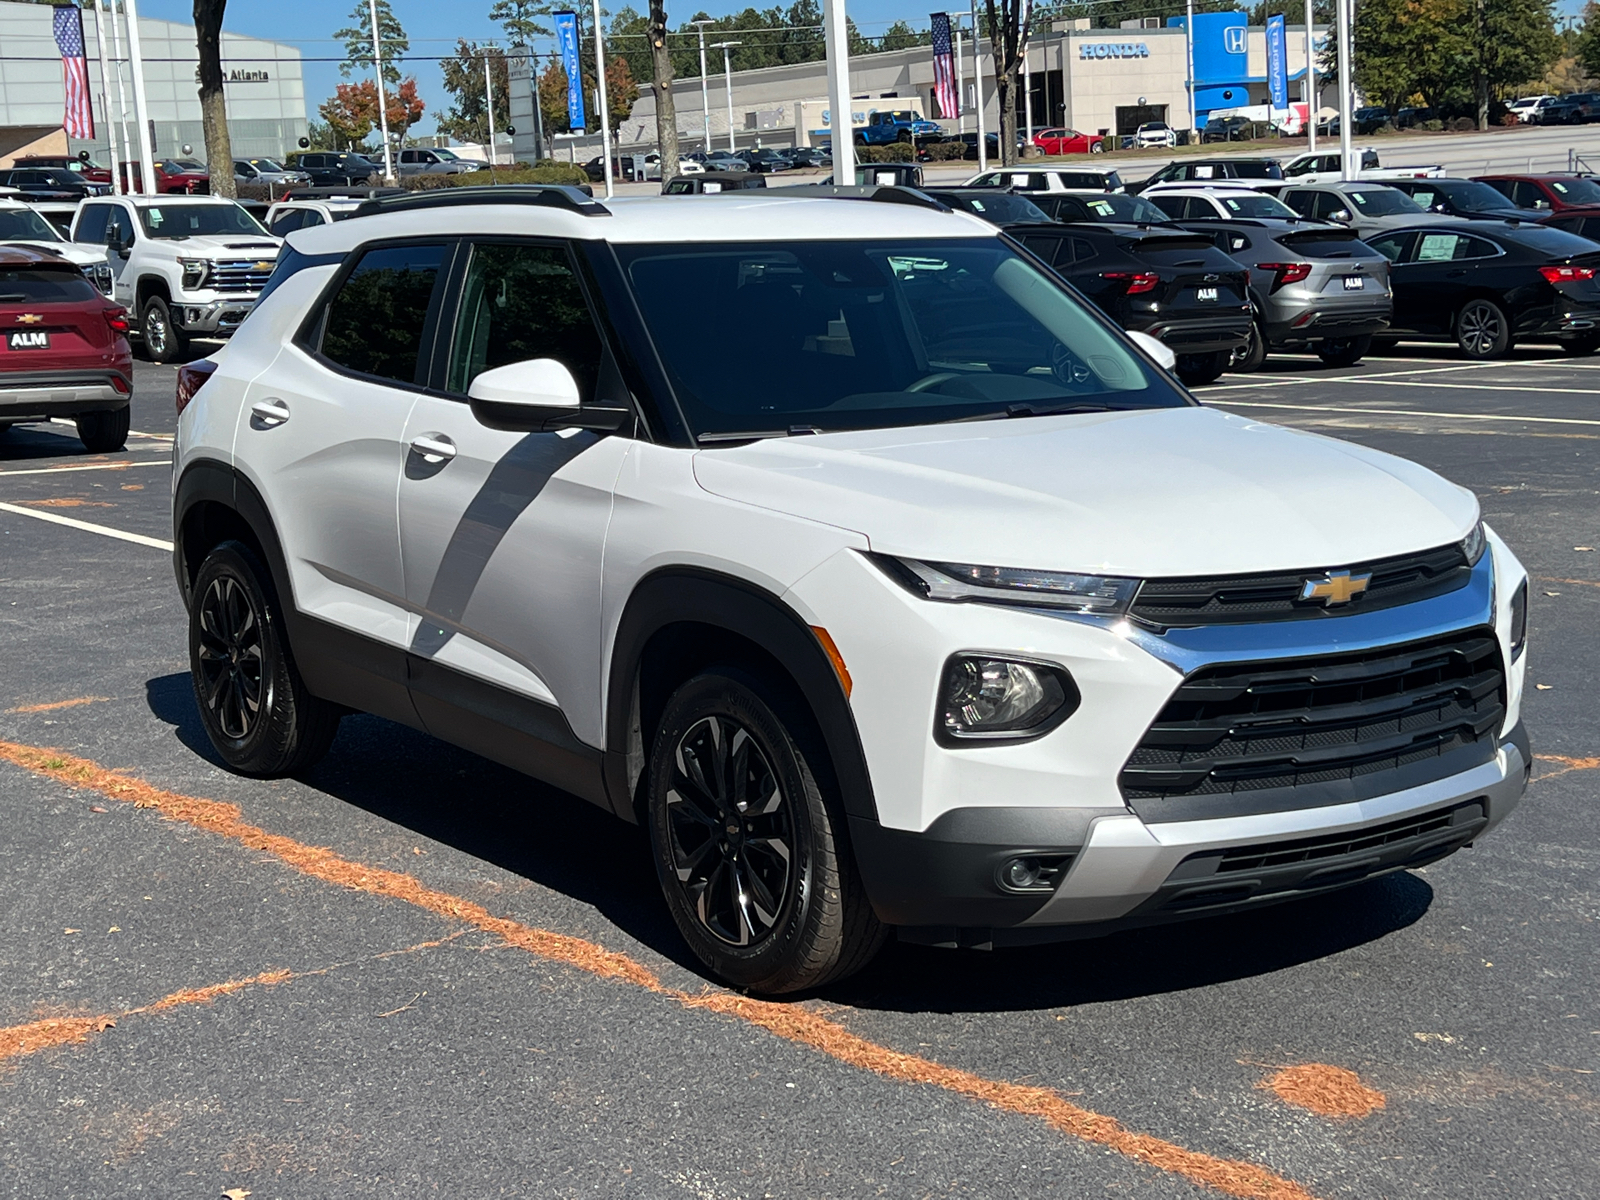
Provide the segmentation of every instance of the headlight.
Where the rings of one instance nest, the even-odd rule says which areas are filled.
[[[1040,736],[1065,720],[1078,706],[1080,696],[1069,675],[1060,667],[1041,663],[961,653],[947,661],[942,681],[936,739],[945,744],[982,740],[1021,740]]]
[[[188,259],[180,258],[178,261],[182,271],[181,284],[185,290],[194,290],[202,286],[208,273],[210,266],[208,260]]]
[[[1459,543],[1461,549],[1469,566],[1475,566],[1481,557],[1487,545],[1483,523],[1480,519],[1474,526],[1468,536]]]
[[[891,559],[901,569],[892,573],[929,599],[951,602],[981,602],[1057,608],[1112,616],[1123,613],[1140,586],[1138,579],[1025,569]]]

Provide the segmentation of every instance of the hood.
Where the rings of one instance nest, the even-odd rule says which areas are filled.
[[[1152,577],[1318,568],[1405,553],[1461,539],[1479,516],[1475,495],[1408,461],[1355,445],[1199,407],[1037,418],[781,438],[695,453],[694,472],[701,487],[718,496],[859,532],[877,552],[942,561]]]
[[[39,240],[14,240],[4,244],[23,246],[44,250],[81,266],[97,263],[108,262],[105,248],[75,243],[64,243]]]
[[[281,239],[243,234],[224,235],[194,235],[183,238],[156,239],[171,246],[176,256],[186,258],[212,257],[216,258],[275,257],[279,252]]]

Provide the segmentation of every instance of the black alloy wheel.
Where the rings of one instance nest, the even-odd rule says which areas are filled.
[[[1229,369],[1240,372],[1252,372],[1258,370],[1264,364],[1268,350],[1266,338],[1259,319],[1253,319],[1251,325],[1250,338],[1245,346],[1232,352]]]
[[[1212,383],[1219,379],[1228,367],[1233,351],[1224,350],[1210,353],[1180,354],[1176,357],[1175,371],[1182,382],[1190,387]]]
[[[1372,339],[1370,335],[1324,340],[1317,347],[1317,354],[1328,367],[1341,368],[1352,366],[1359,362],[1371,349]]]
[[[215,750],[230,768],[240,773],[264,777],[291,775],[307,768],[325,754],[337,730],[341,709],[308,693],[299,675],[288,646],[271,579],[254,550],[238,541],[227,541],[210,550],[198,570],[190,597],[189,634],[191,677],[200,719]]]
[[[889,931],[876,920],[857,874],[829,760],[807,706],[783,683],[730,666],[709,669],[682,684],[667,702],[651,744],[645,804],[658,877],[675,924],[694,953],[717,978],[734,986],[775,995],[815,987],[859,970],[877,953]]]
[[[1456,323],[1456,339],[1463,356],[1475,360],[1495,359],[1506,353],[1510,346],[1510,329],[1504,313],[1493,301],[1481,298],[1468,301],[1459,312]]]

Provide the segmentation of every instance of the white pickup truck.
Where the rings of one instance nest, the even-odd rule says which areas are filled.
[[[228,338],[247,316],[275,266],[282,240],[267,233],[254,218],[233,201],[216,195],[100,197],[83,202],[72,227],[73,242],[105,247],[114,281],[112,295],[134,315],[133,325],[151,361],[170,362],[186,358],[190,337]]]
[[[1310,184],[1341,181],[1342,175],[1339,152],[1335,150],[1303,153],[1285,162],[1282,167],[1284,180],[1297,184]],[[1446,173],[1444,166],[1434,165],[1398,167],[1381,167],[1376,151],[1369,148],[1361,151],[1359,178],[1374,181],[1397,179],[1445,177]]]

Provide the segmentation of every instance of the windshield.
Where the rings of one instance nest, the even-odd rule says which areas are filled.
[[[269,172],[282,172],[286,169],[274,160],[261,158],[249,160],[250,165],[254,166],[258,171]]]
[[[1295,218],[1299,215],[1276,198],[1263,194],[1254,193],[1247,195],[1231,195],[1216,197],[1229,215],[1246,218]]]
[[[1424,211],[1413,200],[1398,189],[1385,187],[1364,191],[1353,191],[1346,194],[1358,212],[1367,216],[1382,216],[1420,213]]]
[[[145,232],[150,238],[167,239],[181,239],[192,236],[245,234],[250,235],[266,235],[266,230],[238,204],[212,204],[152,205],[138,209]]]
[[[1051,217],[1037,205],[1024,197],[1001,192],[987,195],[962,195],[939,193],[929,193],[935,197],[945,201],[958,208],[996,224],[1004,224],[1038,222],[1049,222]]]
[[[66,169],[54,169],[40,170],[36,168],[34,170],[46,183],[77,188],[82,182],[76,175]]]
[[[55,243],[64,241],[51,224],[31,209],[0,208],[0,242],[21,241],[42,241]]]
[[[1242,178],[1283,179],[1283,171],[1278,161],[1248,160],[1234,160],[1233,164],[1235,177]]]
[[[1092,218],[1097,221],[1124,223],[1163,223],[1170,218],[1155,205],[1139,196],[1114,193],[1088,196],[1078,198]]]
[[[1060,282],[1041,272],[996,238],[617,247],[647,325],[691,426],[702,442],[781,434],[795,427],[828,431],[914,425],[956,419],[1031,415],[1066,406],[1099,409],[1177,407],[1187,403],[1161,373],[1133,353],[1118,331]],[[706,330],[715,330],[723,350],[712,356],[703,351]]]
[[[1502,212],[1511,207],[1507,197],[1488,185],[1477,181],[1450,182],[1446,187],[1432,189],[1448,198],[1455,208],[1465,212]],[[1431,208],[1432,198],[1424,200],[1425,191],[1420,188],[1411,193],[1418,204]]]
[[[1569,204],[1600,204],[1600,186],[1590,179],[1583,178],[1548,180],[1548,187]]]

